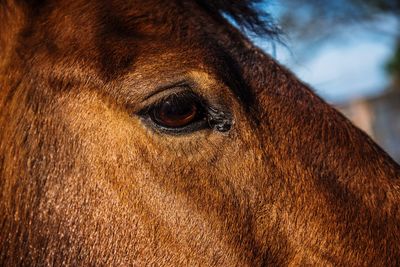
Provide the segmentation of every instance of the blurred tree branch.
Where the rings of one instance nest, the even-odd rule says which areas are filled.
[[[278,0],[283,10],[279,15],[279,23],[283,29],[288,32],[288,35],[304,43],[307,48],[312,48],[328,39],[335,37],[342,31],[350,27],[359,26],[364,26],[368,31],[381,34],[392,34],[397,41],[394,53],[387,65],[387,71],[393,76],[395,80],[400,80],[400,0],[337,0],[333,1],[325,0]],[[384,16],[392,16],[397,22],[397,27],[394,31],[385,28],[379,29],[372,26],[376,22],[380,20]],[[308,51],[303,51],[306,53],[313,49],[308,49]]]

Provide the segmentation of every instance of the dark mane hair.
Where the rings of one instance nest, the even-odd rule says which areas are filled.
[[[225,15],[232,19],[234,23],[238,25],[244,32],[251,33],[258,35],[266,35],[273,38],[278,38],[281,31],[270,14],[256,5],[264,2],[259,0],[195,0],[198,4],[215,17]]]

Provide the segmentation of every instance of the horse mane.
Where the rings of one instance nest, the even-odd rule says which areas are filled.
[[[195,0],[196,3],[202,7],[209,13],[214,16],[226,16],[232,20],[229,21],[235,24],[245,32],[260,35],[265,35],[273,38],[277,38],[281,32],[280,28],[276,24],[271,15],[259,6],[263,1],[257,0]]]

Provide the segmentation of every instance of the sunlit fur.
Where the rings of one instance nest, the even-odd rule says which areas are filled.
[[[400,266],[400,167],[361,131],[317,96],[293,75],[252,44],[244,35],[225,20],[221,12],[236,19],[236,23],[250,30],[272,34],[275,29],[266,27],[249,1],[124,1],[120,0],[106,1],[46,1],[0,0],[0,266],[277,266]],[[158,88],[179,82],[188,82],[194,92],[216,105],[227,108],[232,112],[234,126],[226,133],[208,129],[177,136],[159,133],[142,122],[137,112],[149,104],[144,99]]]

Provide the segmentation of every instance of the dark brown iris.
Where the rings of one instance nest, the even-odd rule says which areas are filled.
[[[175,96],[165,100],[156,107],[153,111],[153,116],[156,122],[162,126],[170,128],[180,128],[188,125],[197,119],[199,110],[197,102],[190,99]]]

